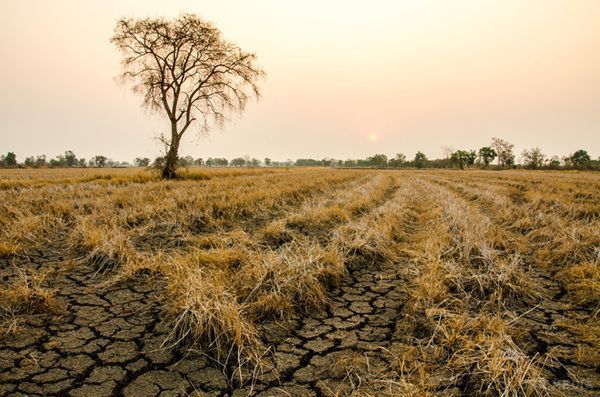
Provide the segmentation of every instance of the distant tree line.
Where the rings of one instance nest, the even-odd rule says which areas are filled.
[[[123,162],[115,161],[102,155],[97,155],[88,160],[84,158],[78,158],[73,151],[68,150],[63,153],[49,160],[46,155],[31,156],[27,157],[20,163],[17,161],[17,157],[14,152],[9,152],[5,155],[0,155],[0,167],[14,167],[37,168],[75,168],[96,167],[100,168],[105,167],[126,167],[131,165],[127,162]]]
[[[561,157],[544,155],[540,148],[525,149],[521,154],[521,162],[517,164],[513,150],[514,145],[504,140],[497,138],[493,138],[491,145],[482,147],[478,150],[469,150],[465,149],[453,150],[448,153],[447,157],[439,159],[428,159],[424,152],[418,151],[412,160],[408,160],[404,154],[399,153],[392,159],[383,154],[377,154],[362,160],[349,159],[344,161],[338,161],[338,166],[349,167],[390,168],[457,168],[464,169],[470,167],[504,169],[515,168],[538,169],[577,169],[600,170],[600,158],[592,159],[586,150],[581,149],[569,155]],[[311,165],[326,165],[323,163]]]
[[[178,166],[188,168],[193,166],[210,167],[334,167],[357,168],[485,168],[503,169],[514,168],[539,169],[577,169],[600,170],[600,158],[592,159],[588,152],[582,149],[563,157],[545,155],[539,147],[523,150],[520,157],[520,163],[516,163],[516,157],[513,151],[514,145],[500,138],[493,138],[491,144],[475,150],[469,149],[449,150],[445,158],[430,159],[419,150],[411,161],[401,152],[390,158],[383,154],[378,154],[362,159],[350,159],[342,160],[330,158],[317,159],[303,158],[295,160],[275,161],[268,158],[261,160],[247,156],[228,159],[219,157],[197,158],[190,156],[178,157]],[[14,152],[9,152],[5,155],[0,155],[0,167],[23,167],[32,168],[55,167],[126,167],[131,166],[163,169],[165,165],[165,157],[159,157],[153,160],[146,157],[134,158],[133,163],[114,161],[102,155],[97,155],[88,160],[77,157],[73,151],[68,150],[63,154],[49,160],[43,155],[26,157],[20,164]]]

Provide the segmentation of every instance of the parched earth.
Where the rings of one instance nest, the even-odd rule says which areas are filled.
[[[406,296],[403,292],[401,278],[397,267],[389,266],[375,270],[364,266],[351,272],[332,293],[330,306],[324,312],[300,315],[284,323],[263,325],[264,339],[272,348],[272,355],[268,357],[272,370],[263,374],[255,385],[238,391],[244,395],[253,389],[259,396],[286,395],[311,396],[329,395],[346,392],[349,385],[356,381],[354,372],[363,372],[366,363],[377,371],[377,375],[385,377],[389,361],[394,358],[390,353],[393,344],[400,343],[395,336],[395,328]]]
[[[402,289],[406,281],[401,273],[402,266],[359,266],[352,269],[339,287],[331,292],[331,305],[323,312],[296,315],[288,321],[263,324],[262,331],[266,345],[271,347],[265,358],[266,364],[253,383],[239,384],[229,368],[223,368],[198,350],[167,349],[161,345],[169,330],[169,323],[161,310],[160,298],[161,280],[144,276],[110,285],[89,265],[68,266],[69,260],[63,256],[63,250],[28,255],[27,259],[5,259],[0,264],[0,279],[5,283],[13,277],[17,268],[57,269],[46,282],[64,305],[60,313],[24,317],[18,331],[0,337],[0,395],[141,396],[213,395],[218,396],[319,396],[344,394],[363,379],[365,372],[382,379],[393,379],[392,362],[413,344],[426,345],[427,335],[407,334],[397,330],[406,296]],[[539,355],[553,357],[546,370],[552,383],[566,395],[581,396],[600,395],[600,377],[597,369],[576,361],[572,335],[556,321],[577,313],[568,302],[561,301],[562,293],[557,285],[547,283],[555,301],[543,302],[544,307],[528,312],[525,316],[531,328],[531,346]],[[465,395],[465,380],[455,379],[441,368],[428,382],[438,395]]]
[[[403,298],[395,274],[391,269],[374,273],[365,269],[353,272],[333,294],[331,306],[324,312],[296,317],[284,323],[270,323],[263,326],[265,342],[274,348],[266,358],[268,363],[254,385],[238,385],[235,379],[228,383],[227,369],[222,368],[200,352],[166,348],[161,345],[169,331],[169,322],[163,318],[158,292],[162,287],[161,282],[144,276],[139,279],[120,282],[114,285],[103,285],[103,278],[92,266],[80,264],[64,268],[65,259],[58,252],[54,255],[30,256],[28,261],[4,260],[2,274],[4,283],[13,278],[17,267],[48,268],[63,267],[46,280],[64,306],[59,314],[24,316],[17,332],[2,336],[0,340],[0,395],[144,396],[187,395],[198,391],[200,395],[243,395],[258,393],[262,395],[313,395],[322,394],[337,387],[336,382],[343,382],[347,374],[340,359],[358,352],[369,352],[373,357],[372,365],[379,365],[381,349],[390,343]]]
[[[593,310],[585,305],[574,302],[569,299],[564,288],[553,275],[539,272],[532,272],[531,277],[545,294],[533,309],[522,310],[519,326],[527,330],[526,339],[523,344],[528,345],[528,356],[539,356],[544,365],[546,376],[559,392],[567,396],[600,396],[600,367],[596,366],[600,358],[589,356],[589,352],[580,348],[595,348],[593,354],[597,354],[597,346],[592,346],[589,342],[585,342],[568,324],[588,320],[593,317]],[[596,334],[595,340],[600,336]]]
[[[28,316],[15,332],[0,338],[0,395],[45,395],[100,396],[123,395],[131,396],[184,395],[197,390],[219,395],[229,389],[224,374],[213,366],[208,358],[198,353],[164,349],[161,345],[169,330],[168,322],[163,318],[159,301],[160,281],[144,277],[107,286],[102,285],[102,278],[93,267],[80,264],[74,267],[57,272],[47,282],[64,306],[60,314]],[[28,265],[38,268],[56,266],[64,260],[58,252],[55,256],[47,255],[42,258],[31,257]],[[3,270],[5,280],[15,271],[12,265]]]

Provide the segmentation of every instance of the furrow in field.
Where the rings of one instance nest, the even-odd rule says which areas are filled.
[[[412,384],[419,384],[414,375],[425,373],[434,378],[440,372],[447,382],[446,387],[457,386],[463,394],[475,394],[483,387],[493,394],[517,396],[524,385],[535,395],[545,395],[552,390],[539,361],[529,356],[519,347],[519,332],[512,327],[513,313],[510,309],[513,303],[524,304],[534,297],[529,278],[518,266],[518,260],[512,253],[504,252],[495,244],[496,230],[488,218],[459,197],[419,176],[417,183],[427,204],[416,213],[415,229],[406,242],[406,251],[412,263],[407,270],[410,300],[403,319],[399,323],[399,331],[405,335],[404,343],[417,342],[413,349],[405,349],[404,353],[418,364],[409,366],[403,370],[412,375]],[[435,382],[424,388],[430,393],[437,392]],[[516,378],[520,379],[518,384],[511,380]]]
[[[566,178],[555,175],[533,176],[529,173],[525,174],[518,174],[512,178],[510,183],[506,183],[498,178],[478,178],[471,174],[444,173],[435,176],[435,180],[468,187],[475,186],[480,187],[480,191],[490,190],[503,199],[507,199],[513,204],[520,205],[527,205],[535,210],[560,217],[574,220],[595,221],[600,217],[600,204],[597,199],[597,193],[600,189],[600,183],[592,178],[580,180],[572,177]],[[470,199],[476,199],[470,189],[466,189],[467,194],[470,195]]]
[[[388,199],[365,214],[346,224],[340,226],[332,234],[328,244],[347,246],[345,260],[348,264],[348,271],[330,291],[329,303],[324,310],[297,311],[291,314],[291,319],[281,322],[268,322],[261,325],[262,335],[271,350],[262,374],[257,378],[257,382],[240,390],[244,394],[251,390],[262,395],[302,395],[315,392],[320,395],[347,395],[368,392],[383,395],[386,387],[384,381],[391,379],[395,368],[389,364],[394,359],[387,351],[393,343],[396,322],[405,300],[403,293],[404,283],[400,275],[398,263],[401,257],[398,242],[398,232],[404,223],[408,208],[414,204],[412,181],[401,178],[400,185]]]
[[[49,242],[48,236],[85,232],[86,225],[98,234],[156,235],[166,239],[175,234],[175,240],[183,234],[201,233],[204,229],[221,228],[244,219],[257,218],[279,207],[283,208],[297,205],[307,198],[331,191],[337,187],[343,188],[343,184],[359,177],[361,173],[343,172],[320,176],[309,170],[290,174],[271,174],[223,180],[218,178],[201,182],[188,181],[147,183],[139,185],[127,185],[69,184],[40,188],[33,194],[26,189],[3,193],[6,204],[0,208],[3,246],[1,253],[17,253]]]
[[[253,323],[265,318],[274,317],[284,318],[294,312],[297,304],[306,309],[322,308],[327,300],[326,286],[336,284],[345,271],[345,250],[340,244],[321,241],[304,234],[298,234],[275,249],[258,244],[245,234],[229,247],[216,247],[210,250],[167,259],[167,264],[160,268],[170,286],[168,303],[171,309],[181,320],[174,329],[173,337],[177,340],[182,340],[182,335],[189,336],[201,341],[206,337],[218,348],[233,347],[239,352],[246,350],[245,354],[254,354],[253,348],[257,346],[259,336]],[[372,198],[370,205],[358,205],[353,200],[349,208],[361,208],[363,218],[380,206],[385,195],[388,200],[395,183],[394,178],[377,178],[373,183],[369,183],[367,189],[370,193],[363,197]],[[197,305],[204,300],[199,297],[198,283],[214,286],[219,292],[213,290],[201,292],[212,296],[216,294],[222,297],[217,306],[210,308]],[[226,327],[217,311],[222,311],[225,306],[236,316],[236,322],[240,327],[238,337],[231,333],[231,327]],[[213,341],[210,333],[222,335],[222,339]],[[215,354],[222,361],[224,351],[216,349]],[[213,331],[206,331],[207,320]],[[355,193],[365,193],[359,187]],[[222,254],[229,253],[229,257]]]
[[[498,243],[506,251],[520,252],[520,267],[527,270],[527,276],[540,292],[539,298],[530,307],[514,308],[520,317],[513,322],[523,330],[520,346],[531,356],[539,355],[549,371],[548,378],[562,387],[571,387],[582,392],[598,388],[589,380],[594,378],[590,371],[600,364],[599,338],[593,335],[600,330],[600,322],[593,307],[598,304],[598,271],[594,270],[597,265],[594,250],[599,244],[598,236],[594,237],[596,226],[589,222],[557,216],[551,212],[540,212],[535,205],[516,205],[506,197],[502,200],[486,194],[487,185],[477,186],[471,183],[468,187],[455,182],[433,180],[466,200],[476,209],[486,213],[503,234]]]

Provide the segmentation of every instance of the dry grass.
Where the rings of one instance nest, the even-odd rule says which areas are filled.
[[[204,269],[208,274],[219,275],[211,281],[214,285],[228,286],[219,296],[229,296],[230,315],[238,319],[243,328],[251,334],[249,326],[268,318],[286,318],[299,307],[309,310],[322,309],[328,302],[327,289],[336,286],[346,270],[346,263],[349,252],[339,245],[337,240],[323,236],[319,241],[309,232],[299,232],[287,227],[291,218],[300,221],[307,218],[313,219],[322,215],[311,199],[300,209],[257,230],[253,237],[241,229],[235,229],[229,232],[220,231],[200,238],[202,249],[174,255],[159,265],[158,272],[164,274],[173,290],[186,291],[184,295],[188,298],[205,290],[196,288],[196,281],[184,283],[180,280],[186,270],[194,280],[198,280],[197,269]],[[230,334],[234,329],[230,327],[221,327],[221,334],[229,337],[216,338],[213,332],[210,344],[218,344],[219,355],[223,358],[223,351],[236,351],[238,359],[242,351],[248,353],[241,361],[252,361],[257,359],[261,346],[257,338],[241,339]],[[391,180],[376,178],[372,181],[355,187],[371,197],[380,197],[390,189]],[[332,235],[349,223],[345,217],[334,222],[328,217],[329,226],[339,223]],[[203,309],[205,314],[212,310],[217,317],[223,315],[222,304]],[[323,205],[337,205],[338,197],[334,196],[322,198]],[[180,269],[177,277],[172,277],[172,269]],[[378,201],[373,200],[371,205],[374,209]],[[181,322],[189,327],[195,323]],[[345,192],[342,196],[353,197]],[[367,212],[360,217],[367,217]],[[202,298],[194,298],[197,302]],[[190,315],[191,311],[185,310]]]
[[[259,358],[257,354],[260,343],[254,324],[246,317],[247,306],[238,302],[231,290],[227,278],[222,272],[214,271],[208,272],[198,267],[188,268],[191,264],[184,260],[180,261],[176,259],[166,264],[169,268],[165,275],[168,284],[167,291],[168,304],[167,308],[172,314],[174,319],[172,332],[164,343],[176,345],[187,339],[196,342],[200,342],[214,353],[217,359],[222,361],[227,362],[230,355],[234,355],[238,362],[255,361]]]
[[[323,308],[327,301],[326,286],[336,285],[345,270],[342,254],[334,247],[322,248],[318,243],[308,241],[304,243],[286,246],[279,250],[260,252],[237,273],[234,283],[236,290],[243,302],[248,303],[255,318],[277,317],[282,318],[292,313],[296,306],[310,310]]]
[[[305,236],[293,237],[294,244],[274,250],[261,244],[259,234],[266,238],[282,231],[269,226],[269,220],[284,211],[290,211],[309,202],[335,202],[340,191],[360,189],[380,196],[390,183],[378,177],[373,185],[364,178],[368,173],[345,171],[330,173],[309,169],[292,172],[285,170],[194,170],[184,174],[180,181],[161,181],[152,176],[143,179],[138,172],[113,174],[85,175],[78,180],[56,178],[50,181],[41,177],[3,191],[13,205],[2,208],[2,212],[29,215],[4,217],[6,253],[13,255],[48,244],[38,233],[50,238],[57,235],[69,245],[81,262],[94,265],[99,271],[113,276],[113,282],[143,272],[159,275],[166,280],[165,306],[173,319],[173,332],[166,344],[199,343],[214,352],[216,358],[224,362],[234,359],[243,362],[256,360],[261,346],[255,334],[255,321],[273,316],[282,317],[290,313],[297,304],[322,308],[327,299],[326,287],[336,283],[344,270],[343,260],[333,247],[325,247]],[[255,236],[247,233],[261,228],[261,222],[268,226]]]
[[[48,276],[49,272],[40,272],[31,270],[27,271],[18,271],[18,277],[9,284],[0,288],[0,331],[6,333],[17,332],[20,316],[25,315],[55,313],[62,307],[61,301],[54,297],[54,292],[42,285]]]
[[[20,252],[20,246],[18,243],[8,242],[0,242],[0,257],[4,257],[13,256]]]
[[[453,372],[467,378],[467,385],[476,394],[481,394],[485,392],[505,396],[540,395],[550,395],[551,388],[549,383],[544,377],[534,357],[528,357],[514,341],[511,335],[516,331],[510,329],[510,320],[502,317],[505,313],[490,315],[483,314],[473,317],[467,314],[457,314],[442,310],[430,309],[427,316],[434,319],[437,325],[434,332],[434,340],[446,349],[444,353],[447,358],[447,367]]]
[[[436,395],[441,378],[472,393],[509,396],[549,394],[553,392],[544,372],[544,361],[524,347],[520,314],[555,298],[539,284],[540,278],[565,291],[565,298],[586,315],[556,324],[576,336],[578,362],[595,363],[600,355],[600,274],[598,270],[600,239],[600,179],[593,173],[483,172],[387,172],[352,170],[285,169],[190,169],[177,181],[161,181],[153,172],[136,170],[13,170],[0,172],[0,260],[27,255],[28,251],[51,246],[55,238],[67,244],[77,262],[95,266],[114,282],[145,272],[165,280],[164,305],[172,320],[172,331],[164,346],[202,344],[220,363],[259,364],[264,351],[257,325],[267,319],[285,319],[298,310],[320,310],[328,304],[328,291],[357,266],[375,270],[383,264],[400,266],[405,274],[405,290],[409,300],[397,329],[415,344],[401,352],[390,352],[392,365],[383,372],[362,354],[342,359],[338,366],[344,379],[343,387],[330,393],[341,395]],[[0,291],[0,299],[9,319],[25,313],[50,312],[55,304],[51,294],[34,275],[28,274]]]
[[[476,394],[485,393],[508,396],[531,395],[549,395],[551,388],[534,358],[528,357],[514,341],[516,330],[509,326],[512,314],[508,308],[526,302],[539,296],[523,265],[518,252],[507,253],[500,249],[503,245],[496,242],[502,235],[490,219],[447,191],[429,183],[420,183],[418,192],[430,197],[427,207],[422,203],[416,203],[411,222],[416,226],[415,237],[406,252],[412,259],[410,270],[411,283],[408,291],[411,295],[412,327],[428,340],[427,345],[434,348],[422,350],[421,360],[444,362],[444,366]],[[400,325],[405,330],[407,325]]]
[[[110,228],[105,225],[96,225],[89,221],[84,221],[76,225],[72,238],[74,247],[84,254],[83,259],[93,263],[97,266],[98,271],[106,271],[115,270],[117,266],[129,267],[134,266],[138,255],[129,238],[123,231],[115,227]]]
[[[600,259],[593,262],[584,262],[574,266],[569,267],[561,272],[559,276],[563,281],[571,295],[581,304],[593,307],[595,312],[600,314]]]

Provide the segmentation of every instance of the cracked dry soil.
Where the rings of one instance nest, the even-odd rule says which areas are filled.
[[[386,265],[377,269],[367,266],[351,269],[349,274],[331,294],[331,302],[328,308],[322,312],[299,315],[284,323],[263,324],[263,337],[272,348],[272,354],[267,358],[270,369],[260,376],[253,388],[248,387],[235,391],[241,396],[253,391],[259,396],[319,396],[347,392],[346,388],[351,381],[353,367],[358,359],[362,363],[368,361],[369,365],[380,370],[389,367],[389,360],[393,359],[389,352],[393,344],[398,342],[394,336],[396,324],[405,298],[402,288],[401,276],[397,266]],[[384,370],[377,375],[386,375]]]
[[[262,329],[265,341],[272,349],[266,358],[267,364],[254,385],[229,383],[227,372],[199,351],[160,348],[169,330],[169,322],[162,316],[159,292],[163,286],[160,280],[144,276],[106,286],[94,266],[79,264],[56,271],[45,281],[64,305],[60,313],[22,316],[18,331],[0,337],[0,395],[14,396],[35,395],[103,396],[121,395],[126,396],[227,395],[242,396],[250,394],[267,395],[315,395],[328,394],[342,385],[347,375],[342,359],[358,352],[367,353],[373,366],[386,365],[383,349],[391,343],[403,297],[397,272],[391,267],[374,271],[366,268],[354,269],[332,293],[331,305],[321,313],[297,315],[288,321],[263,324]],[[59,250],[52,255],[40,252],[28,256],[27,261],[3,260],[0,278],[5,283],[14,278],[19,267],[41,269],[58,268],[66,262]]]
[[[198,353],[162,349],[161,345],[169,329],[162,315],[158,292],[162,287],[160,281],[144,277],[107,286],[102,286],[102,278],[92,266],[80,264],[74,267],[56,272],[46,282],[63,304],[62,310],[55,314],[32,315],[24,317],[16,332],[0,337],[0,395],[16,396],[31,395],[109,396],[116,395],[132,396],[183,395],[197,390],[217,395],[228,389],[225,375],[211,364],[208,358]],[[60,253],[43,256],[30,256],[28,263],[15,264],[3,263],[1,272],[3,283],[13,277],[18,266],[39,268],[56,267],[58,263],[64,263]]]
[[[237,396],[326,396],[346,393],[350,384],[359,380],[351,375],[357,361],[377,370],[378,377],[393,379],[392,360],[412,344],[419,344],[418,335],[405,335],[396,331],[406,297],[403,287],[407,281],[401,273],[402,266],[371,264],[351,267],[339,287],[331,291],[331,303],[325,311],[296,315],[287,321],[266,323],[261,326],[264,341],[271,349],[265,358],[266,364],[254,384],[237,384],[235,378],[231,381],[232,368],[223,368],[199,351],[160,348],[169,330],[169,323],[163,315],[160,302],[161,280],[143,276],[106,286],[94,267],[82,264],[66,267],[61,249],[51,254],[46,252],[29,255],[26,261],[4,259],[0,268],[0,281],[7,282],[15,276],[18,268],[58,269],[45,281],[64,305],[60,313],[24,316],[17,332],[0,337],[0,396],[58,395],[79,396],[169,396],[192,395]],[[543,276],[539,281],[552,291],[553,299],[526,313],[523,320],[531,330],[532,345],[529,353],[553,358],[547,368],[549,379],[567,396],[600,396],[600,378],[597,369],[576,360],[574,337],[559,321],[579,313],[564,297],[558,285]],[[441,369],[436,378],[428,380],[437,395],[464,395],[463,384]]]

